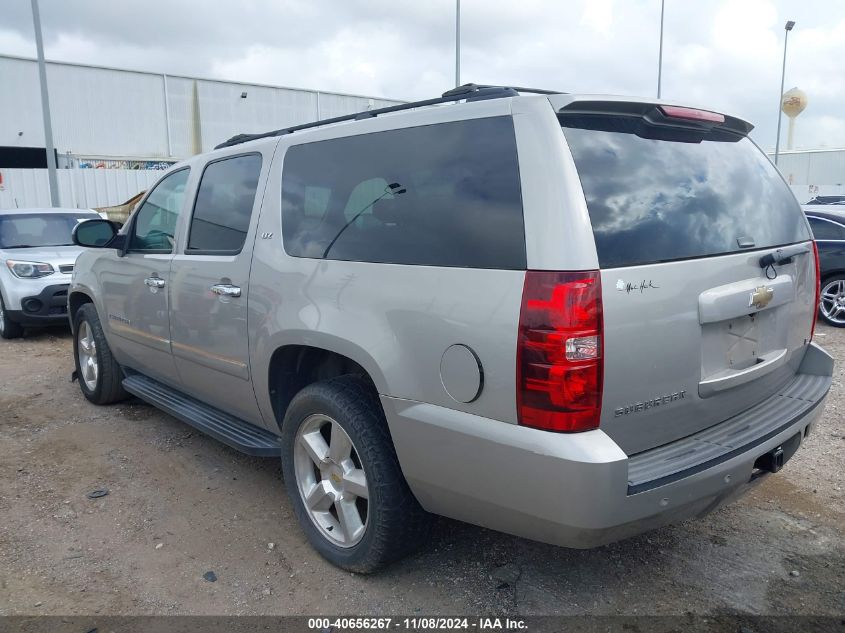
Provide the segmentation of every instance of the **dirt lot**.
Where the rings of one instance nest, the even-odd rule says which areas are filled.
[[[243,456],[146,405],[135,402],[104,408],[92,407],[69,380],[72,367],[70,335],[62,329],[30,334],[23,340],[0,343],[0,614],[459,614],[727,614],[725,613],[845,615],[845,390],[845,332],[820,326],[818,340],[840,360],[823,423],[782,473],[773,476],[739,502],[699,521],[669,527],[625,542],[590,551],[564,550],[441,519],[429,544],[421,553],[371,578],[333,569],[309,548],[296,523],[281,484],[278,461]],[[85,493],[107,487],[109,495],[91,501]],[[207,571],[215,571],[217,582],[202,579]]]

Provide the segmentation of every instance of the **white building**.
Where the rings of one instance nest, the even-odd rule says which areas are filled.
[[[402,103],[398,101],[337,93],[171,75],[51,61],[46,63],[54,142],[59,166],[58,179],[60,206],[86,208],[119,204],[150,186],[171,163],[212,148],[238,133],[263,132],[308,122]],[[50,206],[38,67],[34,59],[0,55],[0,208]]]
[[[810,149],[808,150],[792,150],[780,151],[777,165],[789,183],[793,185],[845,185],[845,149]],[[774,158],[773,152],[769,157]]]
[[[799,201],[803,203],[818,195],[845,195],[845,149],[810,149],[808,150],[787,150],[779,152],[778,167],[784,177],[791,186]],[[774,159],[774,154],[770,152],[769,157]]]
[[[316,120],[401,103],[397,101],[361,96],[125,70],[104,67],[48,61],[46,65],[55,146],[62,164],[93,163],[118,159],[147,160],[178,160],[209,149],[238,133],[262,132]],[[32,59],[0,55],[0,149],[31,147],[45,147],[37,62]],[[116,166],[106,161],[104,166]]]

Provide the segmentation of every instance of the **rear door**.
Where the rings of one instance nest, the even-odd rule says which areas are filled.
[[[590,103],[562,109],[558,116],[578,171],[590,216],[601,270],[604,314],[604,390],[601,426],[629,454],[664,444],[718,423],[771,396],[793,377],[810,338],[815,299],[815,270],[808,227],[796,199],[772,164],[744,134],[749,128],[740,121],[715,115],[711,121],[670,116],[656,105]],[[789,247],[799,252],[790,263],[761,268],[760,258],[778,247]],[[685,117],[701,117],[697,112],[679,111]]]
[[[219,159],[206,164],[199,183],[184,248],[174,257],[171,265],[170,310],[173,354],[183,387],[189,393],[247,421],[258,423],[260,419],[250,377],[247,303],[249,290],[249,279],[254,233],[251,229],[254,212],[262,202],[257,192],[263,189],[261,152],[252,152]]]

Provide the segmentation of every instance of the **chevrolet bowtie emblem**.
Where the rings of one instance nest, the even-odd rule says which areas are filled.
[[[750,295],[749,302],[749,307],[754,307],[758,309],[763,309],[768,305],[773,297],[774,292],[773,288],[765,286],[761,286],[756,288]]]

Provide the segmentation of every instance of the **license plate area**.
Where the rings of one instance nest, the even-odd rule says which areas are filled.
[[[788,332],[781,325],[778,318],[779,308],[768,310],[702,325],[702,337],[701,378],[702,382],[729,375],[761,364],[786,347]]]

